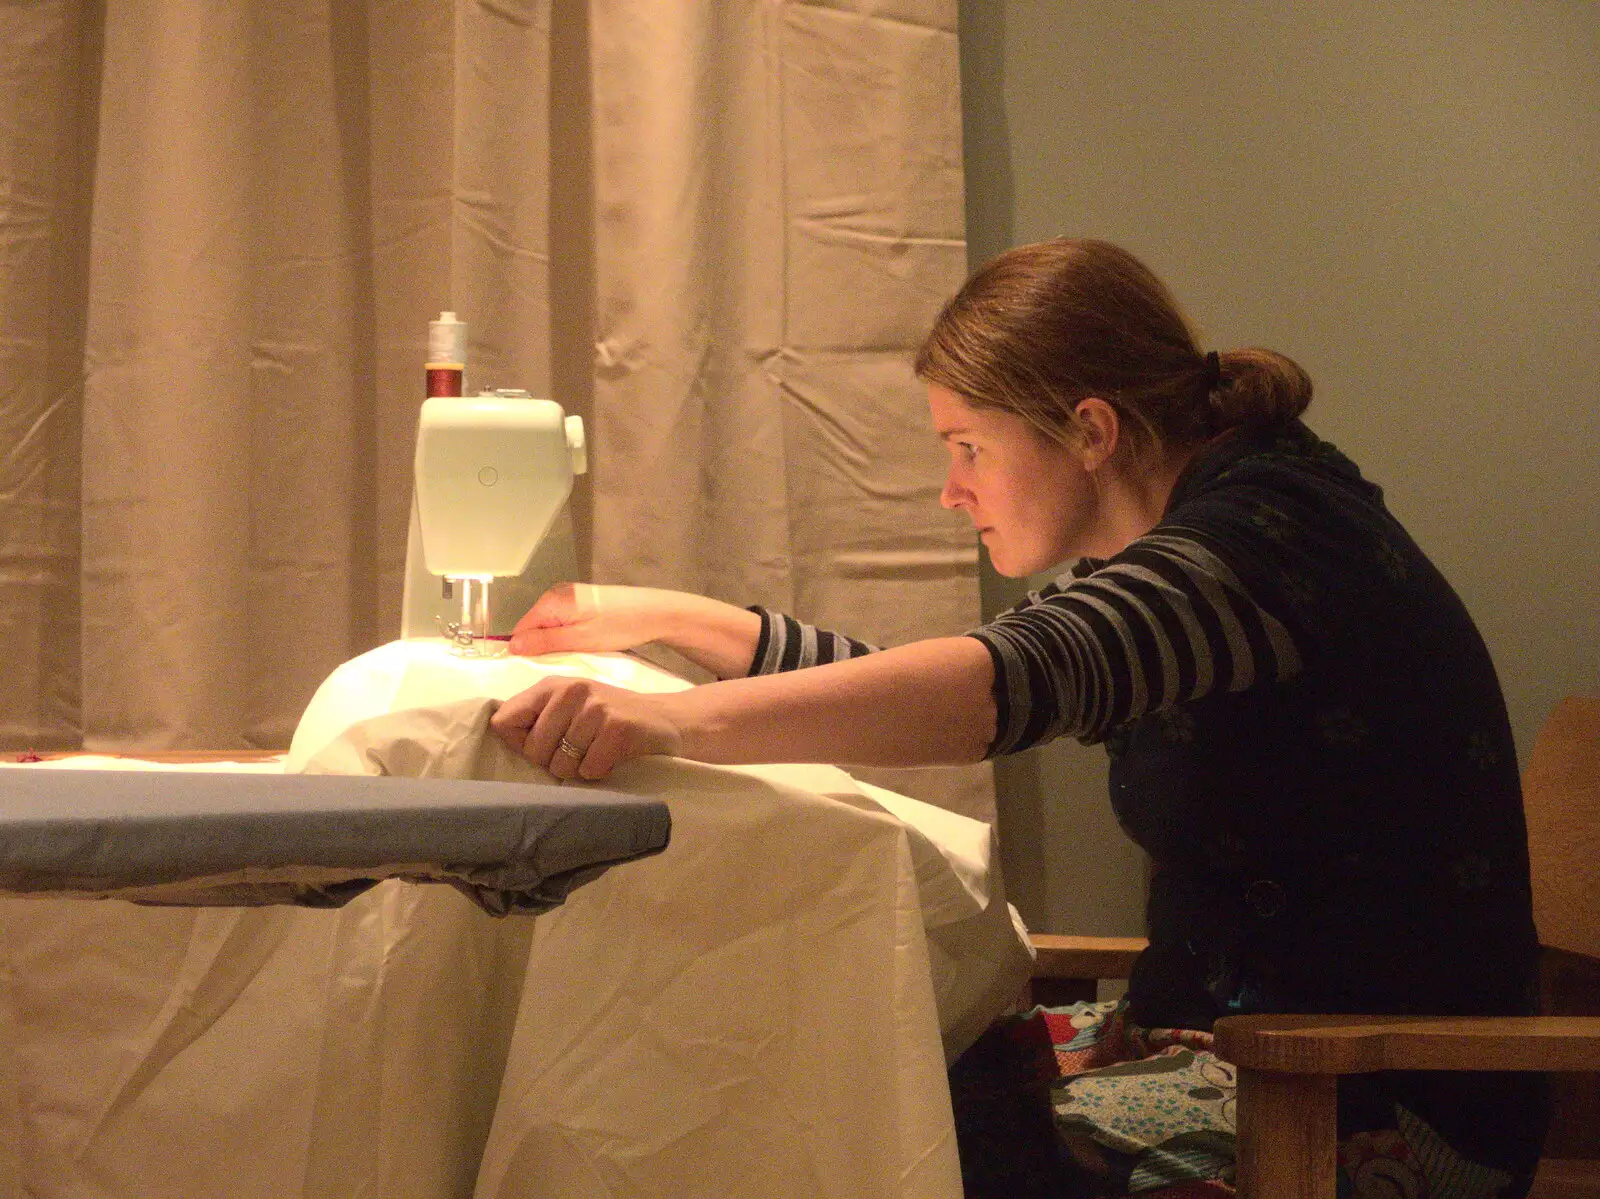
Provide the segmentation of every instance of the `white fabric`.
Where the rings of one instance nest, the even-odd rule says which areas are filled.
[[[162,1199],[204,1195],[232,1199],[345,1199],[357,1195],[426,1199],[470,1196],[494,1110],[534,921],[491,919],[450,888],[388,882],[332,912],[300,908],[190,909],[138,907],[118,901],[0,899],[0,1194],[7,1199]]]
[[[406,1196],[553,1199],[599,1196],[893,1196],[959,1199],[960,1181],[943,1068],[1006,1005],[1026,978],[1031,953],[1000,888],[990,827],[810,765],[725,769],[662,758],[624,764],[604,786],[665,797],[674,815],[673,841],[663,855],[615,868],[538,919],[491,920],[445,889],[387,883],[336,912],[281,909],[196,912],[62,901],[0,901],[0,1195]],[[345,664],[308,708],[289,768],[549,780],[543,772],[462,731],[482,727],[483,694],[509,694],[552,668],[654,690],[683,684],[621,654],[451,664],[425,643],[397,643]],[[390,712],[427,694],[443,702]]]

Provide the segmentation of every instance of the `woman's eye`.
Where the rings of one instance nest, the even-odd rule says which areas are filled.
[[[977,452],[977,447],[969,443],[958,443],[960,449],[963,457],[966,461],[971,462],[974,460]]]

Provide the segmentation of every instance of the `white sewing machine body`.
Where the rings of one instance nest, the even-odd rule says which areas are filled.
[[[510,631],[496,628],[488,607],[489,580],[495,580],[494,593],[513,620],[551,583],[576,576],[570,521],[563,512],[575,475],[586,472],[587,460],[583,423],[552,401],[533,398],[525,391],[503,389],[472,396],[427,398],[421,410],[416,448],[414,498],[408,544],[401,636],[407,640],[445,636],[464,654],[489,657],[504,649],[492,636]]]

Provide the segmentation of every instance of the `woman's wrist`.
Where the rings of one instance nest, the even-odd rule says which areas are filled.
[[[754,612],[714,599],[682,592],[658,591],[651,598],[656,611],[649,625],[655,639],[723,679],[747,675],[761,630],[761,617]]]

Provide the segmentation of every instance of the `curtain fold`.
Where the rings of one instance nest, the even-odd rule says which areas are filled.
[[[0,745],[111,750],[285,746],[309,695],[338,663],[397,634],[426,321],[451,308],[470,324],[468,387],[551,388],[590,423],[593,475],[575,519],[596,579],[677,587],[778,608],[888,644],[965,629],[978,621],[975,542],[936,502],[942,467],[908,355],[965,272],[954,0],[901,0],[894,4],[528,0],[287,0],[283,3],[60,0],[4,9],[0,108],[0,627],[10,684],[0,705]],[[987,768],[894,776],[889,785],[987,816]],[[551,43],[562,46],[561,93],[551,97]],[[551,254],[552,193],[563,244]]]
[[[100,81],[100,22],[96,8],[71,0],[0,8],[0,206],[0,668],[0,745],[67,749],[80,743],[79,615],[81,386],[88,276],[88,223],[96,147],[95,109]]]

